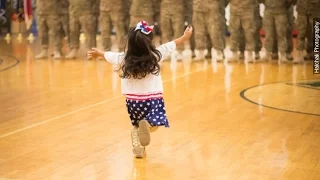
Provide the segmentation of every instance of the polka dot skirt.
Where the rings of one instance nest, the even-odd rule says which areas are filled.
[[[169,123],[167,119],[165,107],[163,98],[154,98],[156,99],[140,100],[134,100],[126,99],[126,103],[127,109],[133,126],[134,125],[138,125],[139,121],[144,119],[148,121],[149,122],[151,126],[162,126],[169,127]]]

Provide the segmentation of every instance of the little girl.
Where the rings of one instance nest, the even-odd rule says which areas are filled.
[[[162,126],[169,127],[169,123],[166,114],[163,97],[163,88],[162,79],[160,73],[160,67],[159,62],[163,60],[175,50],[177,46],[184,43],[184,41],[188,40],[192,34],[192,27],[188,27],[185,31],[183,36],[170,42],[164,44],[156,48],[152,43],[153,37],[153,26],[149,26],[147,22],[143,21],[137,24],[135,28],[130,28],[127,38],[127,43],[126,52],[122,53],[112,52],[102,52],[101,50],[94,48],[87,54],[88,58],[96,58],[103,57],[111,64],[119,65],[120,76],[121,78],[122,93],[126,96],[126,105],[133,127],[131,134],[133,148],[133,152],[137,158],[141,158],[145,153],[145,146],[149,145],[150,141],[150,131],[156,130],[158,126]]]

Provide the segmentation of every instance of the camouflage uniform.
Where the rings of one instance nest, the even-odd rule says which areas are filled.
[[[248,58],[247,56],[248,61],[252,61],[252,52],[255,50],[256,46],[255,35],[257,31],[256,20],[256,16],[255,18],[256,12],[257,0],[240,0],[242,1],[234,0],[230,0],[230,23],[229,27],[231,35],[231,51],[233,52],[233,56],[231,60],[237,60],[238,58],[239,42],[241,34],[241,30],[243,30],[243,32],[245,40],[245,48],[248,52]]]
[[[254,47],[255,55],[255,59],[259,59],[260,57],[259,52],[261,51],[262,47],[262,43],[260,35],[260,31],[262,27],[262,18],[260,14],[260,4],[257,2],[255,9],[254,15],[255,13],[256,30],[254,35],[255,41],[255,49]],[[240,59],[242,59],[244,58],[245,44],[245,38],[243,28],[241,28],[240,35],[239,45],[240,55]]]
[[[48,57],[48,50],[49,42],[53,45],[54,51],[54,58],[57,59],[61,58],[61,55],[60,50],[62,45],[60,40],[55,37],[59,37],[59,28],[58,5],[58,0],[53,0],[49,1],[45,0],[37,0],[37,25],[39,36],[40,41],[42,49],[41,53],[36,56],[36,59],[39,59]]]
[[[184,0],[162,0],[161,3],[160,16],[161,28],[162,36],[161,34],[162,42],[163,43],[165,43],[177,38],[179,38],[182,34],[183,36],[184,28]],[[183,44],[179,46],[178,45],[177,50],[182,51],[184,47]]]
[[[209,37],[207,40],[213,43],[213,47],[217,50],[218,54],[218,58],[219,60],[223,59],[223,52],[225,44],[225,40],[221,32],[223,32],[226,26],[222,26],[225,19],[221,13],[221,6],[224,6],[224,0],[193,0],[193,23],[195,35],[196,49],[198,49],[200,53],[199,57],[196,59],[202,59],[204,49],[206,48],[206,38],[208,33]]]
[[[277,1],[279,0],[265,0],[264,2],[265,6],[265,10],[263,22],[264,29],[266,33],[266,36],[265,47],[267,51],[266,54],[265,59],[270,59],[270,54],[273,50],[273,46],[275,42],[275,37],[277,37],[278,48],[280,52],[281,57],[281,61],[286,61],[287,59],[287,53],[288,47],[287,34],[289,25],[288,20],[288,9],[291,5],[291,1],[289,0]],[[276,36],[274,33],[274,29],[276,29]]]
[[[111,34],[112,26],[114,26],[116,32],[119,48],[120,51],[124,51],[125,42],[126,34],[126,23],[125,25],[126,15],[124,9],[126,8],[127,0],[99,0],[101,1],[100,8],[100,18],[99,20],[101,32],[103,48],[106,51],[110,51],[112,46],[111,41]]]
[[[88,48],[96,47],[96,43],[97,23],[97,15],[99,11],[99,0],[69,0],[69,15],[70,19],[69,23],[70,31],[70,41],[71,51],[67,56],[67,58],[76,58],[76,53],[79,48],[80,44],[79,38],[80,36],[80,29],[82,29],[86,37],[86,41],[87,47]]]
[[[160,16],[160,11],[161,3],[162,2],[158,1],[157,2],[153,4],[154,8],[154,16],[155,28],[155,32],[159,35],[161,35],[161,29],[160,31],[161,26],[160,21],[161,21]]]
[[[192,25],[193,6],[193,0],[187,0],[185,4],[184,3],[185,7],[184,15],[185,21],[187,26]],[[192,58],[196,57],[195,56],[195,42],[194,33],[192,33],[192,35],[189,41],[190,45],[190,48],[192,52]]]
[[[69,4],[68,0],[60,0],[59,3],[58,9],[60,25],[60,32],[62,40],[64,39],[62,38],[68,37],[68,45],[70,46],[69,26]],[[62,43],[61,44],[62,46]]]
[[[288,15],[287,13],[288,20],[287,37],[287,46],[286,57],[288,60],[292,60],[293,58],[291,54],[293,50],[293,37],[292,35],[294,22],[295,18],[294,17],[294,4],[292,4],[288,9]],[[278,59],[278,42],[276,36],[276,29],[274,29],[274,40],[272,54],[272,59]]]
[[[307,59],[311,59],[312,57],[313,45],[313,32],[312,34],[313,28],[313,18],[320,18],[320,0],[298,0],[297,3],[297,9],[296,9],[298,13],[297,22],[297,26],[298,32],[297,43],[298,57],[295,61],[295,62],[299,62],[303,61],[304,58]],[[306,48],[307,54],[303,59],[303,52]]]
[[[153,25],[154,23],[154,8],[157,1],[158,0],[129,0],[131,1],[130,12],[130,27],[134,27],[138,24],[137,23],[144,20],[145,21],[150,25]]]

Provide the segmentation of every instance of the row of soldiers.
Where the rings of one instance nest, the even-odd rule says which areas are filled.
[[[218,61],[225,59],[224,50],[226,46],[225,34],[228,27],[231,35],[231,50],[234,54],[229,61],[246,58],[249,62],[260,58],[259,52],[263,49],[260,34],[262,26],[266,34],[266,41],[264,45],[266,50],[264,59],[277,58],[279,53],[281,62],[293,58],[291,54],[293,49],[292,40],[292,32],[294,20],[293,11],[293,6],[297,4],[298,17],[297,22],[299,34],[297,47],[299,54],[296,61],[301,61],[305,58],[311,58],[312,48],[312,19],[320,16],[320,0],[49,0],[37,0],[37,23],[42,50],[36,58],[44,58],[48,56],[48,49],[49,41],[54,48],[53,55],[55,59],[61,59],[62,39],[67,36],[70,51],[65,58],[76,58],[79,45],[80,29],[85,33],[87,48],[96,47],[96,34],[100,26],[103,47],[105,51],[111,50],[111,32],[114,27],[120,51],[124,50],[126,34],[129,28],[136,25],[140,21],[144,20],[151,24],[157,24],[161,33],[161,44],[183,35],[185,24],[194,26],[194,33],[190,43],[193,54],[193,58],[198,59],[211,58],[211,49],[216,51]],[[230,22],[229,27],[226,26],[225,10],[228,3],[230,7]],[[264,19],[260,15],[260,2],[265,5]],[[184,46],[177,47],[179,59]],[[203,55],[207,48],[209,54]],[[307,50],[307,54],[304,58],[304,50]],[[195,50],[199,52],[196,57]]]

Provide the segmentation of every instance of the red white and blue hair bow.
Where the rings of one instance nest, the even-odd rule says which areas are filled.
[[[147,35],[151,33],[154,27],[155,26],[149,26],[147,22],[146,21],[142,21],[138,23],[135,29],[135,31],[140,30],[141,30],[141,32]]]

